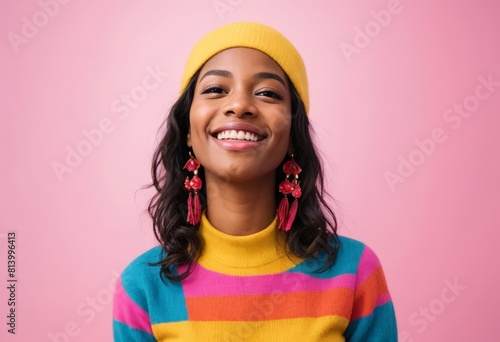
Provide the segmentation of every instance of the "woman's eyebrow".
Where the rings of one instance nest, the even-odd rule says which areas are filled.
[[[278,75],[274,73],[268,72],[259,72],[261,73],[257,73],[254,77],[256,79],[274,79],[278,81],[283,84],[284,87],[287,88],[286,84],[282,78]]]
[[[268,72],[260,72],[254,75],[254,79],[274,79],[282,83],[285,88],[287,88],[285,81],[278,75],[274,73]],[[205,73],[200,79],[200,81],[204,79],[207,76],[212,75],[230,78],[234,77],[233,76],[233,75],[230,71],[217,69],[213,69],[215,70],[210,70]]]
[[[210,70],[205,73],[201,78],[200,81],[207,76],[212,75],[225,77],[230,78],[234,77],[233,76],[231,72],[226,70],[222,70],[214,69],[215,70]]]

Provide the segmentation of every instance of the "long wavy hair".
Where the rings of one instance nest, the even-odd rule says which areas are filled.
[[[189,149],[186,140],[189,129],[189,114],[199,73],[199,69],[191,79],[185,90],[172,107],[163,125],[165,131],[162,139],[154,153],[151,170],[152,182],[146,187],[154,187],[157,191],[149,202],[148,211],[152,219],[155,236],[164,249],[165,256],[161,261],[150,265],[161,265],[161,273],[171,280],[178,281],[185,279],[192,271],[193,262],[199,257],[203,247],[203,241],[198,233],[199,225],[191,225],[186,222],[188,193],[184,188],[184,180],[187,174],[183,167],[189,157]],[[291,140],[294,147],[294,159],[302,169],[300,180],[302,195],[300,199],[296,218],[290,231],[287,232],[285,242],[290,252],[300,258],[316,258],[322,250],[327,256],[316,271],[321,272],[333,266],[339,247],[336,216],[324,198],[329,196],[324,186],[324,177],[322,165],[312,138],[313,130],[309,123],[304,104],[290,80],[288,80],[291,89],[292,107]],[[285,177],[281,166],[289,158],[285,158],[276,171],[276,184],[280,183]],[[203,207],[206,207],[206,193],[199,191]],[[204,181],[204,167],[200,167],[198,176]],[[281,196],[276,186],[276,209]],[[178,266],[188,266],[183,273],[179,273]]]

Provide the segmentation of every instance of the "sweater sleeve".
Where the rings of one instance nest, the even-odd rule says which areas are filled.
[[[130,263],[123,271],[117,282],[115,289],[113,305],[113,334],[115,342],[132,342],[137,341],[146,342],[157,341],[153,334],[150,314],[151,288],[151,277],[154,272],[148,263],[156,258],[159,250],[155,248],[143,254]]]
[[[138,288],[134,288],[133,284],[127,284],[126,277],[123,273],[117,283],[114,296],[113,311],[113,334],[115,342],[142,341],[156,341],[153,335],[149,315],[140,304],[140,293]]]
[[[354,304],[351,319],[348,327],[345,333],[346,341],[351,342],[377,342],[381,341],[388,342],[397,342],[397,330],[396,319],[394,309],[382,267],[375,253],[365,245],[357,269],[356,279]]]

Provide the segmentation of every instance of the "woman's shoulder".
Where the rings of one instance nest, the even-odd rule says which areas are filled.
[[[342,271],[346,273],[357,274],[366,272],[370,272],[381,266],[379,259],[375,252],[365,243],[350,237],[339,235],[338,238],[338,251],[335,263],[335,267],[337,270],[342,269]]]
[[[366,244],[360,241],[353,238],[341,235],[338,235],[338,237],[340,244],[350,248],[353,249],[362,249],[366,247]]]
[[[371,247],[363,242],[359,240],[349,237],[341,235],[338,235],[339,249],[339,254],[347,254],[351,257],[360,257],[364,254],[375,254]]]
[[[137,283],[137,279],[146,279],[150,277],[158,274],[160,266],[158,265],[152,265],[158,262],[164,258],[164,252],[161,246],[159,245],[149,249],[133,259],[124,269],[121,274],[122,281],[126,282],[130,279]]]

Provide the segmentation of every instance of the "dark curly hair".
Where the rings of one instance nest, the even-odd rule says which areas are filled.
[[[153,222],[155,236],[166,253],[165,258],[151,265],[161,265],[161,273],[171,280],[179,281],[187,277],[191,272],[193,263],[200,254],[203,247],[203,241],[198,233],[199,225],[191,225],[186,222],[187,210],[186,202],[188,193],[184,188],[184,180],[187,174],[183,167],[189,157],[189,148],[185,140],[189,130],[189,114],[194,95],[194,91],[199,73],[199,69],[191,79],[185,90],[172,107],[164,123],[166,132],[154,153],[151,171],[153,182],[146,187],[154,186],[157,191],[149,203],[148,210]],[[322,165],[311,137],[313,130],[309,123],[304,104],[290,80],[288,80],[291,89],[292,107],[291,140],[294,144],[294,159],[302,168],[300,183],[302,192],[295,221],[285,240],[290,252],[300,258],[316,257],[320,251],[326,252],[326,259],[316,271],[320,272],[326,270],[334,263],[339,247],[336,216],[325,200],[324,196],[329,196],[324,187],[324,178]],[[276,185],[285,178],[282,169],[283,161],[276,171]],[[206,194],[200,191],[203,207],[206,207]],[[184,273],[178,274],[179,265],[186,265],[187,269]],[[204,167],[200,167],[198,176],[204,181]],[[279,193],[276,186],[276,208],[280,199]]]

